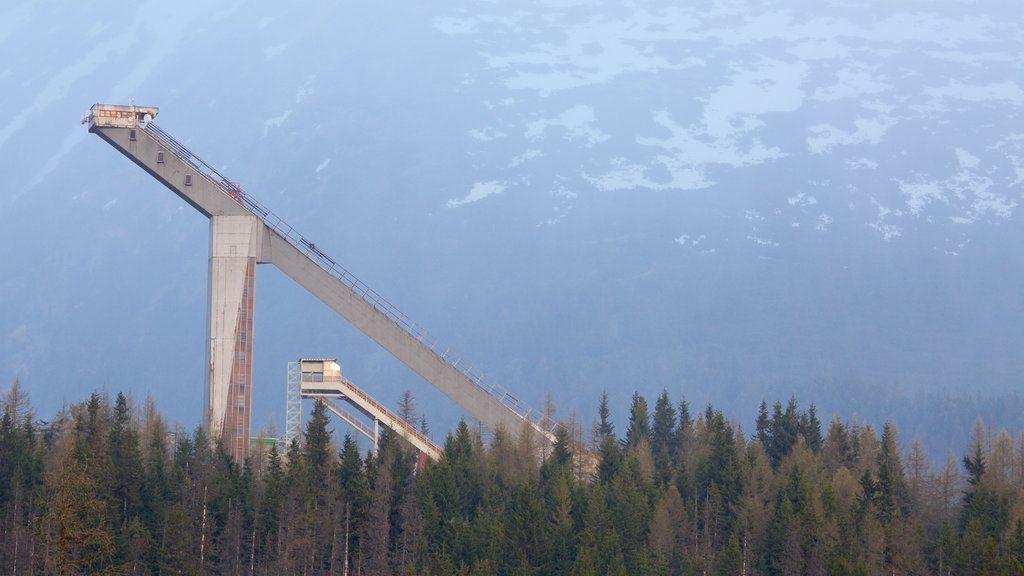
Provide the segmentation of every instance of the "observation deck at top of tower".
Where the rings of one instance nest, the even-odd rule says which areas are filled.
[[[96,126],[124,128],[136,128],[144,126],[153,120],[159,112],[159,108],[142,106],[126,105],[95,104],[81,120],[82,125],[88,122],[90,131]]]

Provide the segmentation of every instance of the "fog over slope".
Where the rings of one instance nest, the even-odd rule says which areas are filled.
[[[440,7],[384,1],[366,5],[326,2],[299,9],[261,0],[224,4],[147,2],[116,11],[100,1],[58,6],[19,1],[0,9],[0,113],[0,240],[4,245],[0,286],[0,377],[23,379],[42,417],[100,387],[152,396],[189,429],[200,421],[208,222],[76,122],[95,101],[160,106],[159,123],[471,362],[538,407],[550,392],[563,417],[575,408],[588,421],[606,388],[622,424],[633,389],[652,397],[664,389],[698,410],[711,401],[749,428],[761,398],[817,403],[822,417],[896,418],[905,441],[927,433],[933,452],[961,444],[976,416],[1019,430],[1022,426],[1022,239],[1019,210],[1024,185],[1024,87],[1020,84],[1024,34],[1010,3],[982,2],[719,2],[689,9],[670,2],[452,2]],[[462,412],[277,271],[263,266],[257,274],[255,430],[270,418],[283,428],[285,365],[302,356],[337,356],[348,376],[389,404],[411,387],[440,436]]]

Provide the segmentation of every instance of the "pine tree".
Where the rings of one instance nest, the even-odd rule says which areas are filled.
[[[545,572],[552,575],[569,576],[572,570],[574,559],[574,551],[576,547],[575,526],[572,514],[572,474],[564,464],[563,469],[555,473],[553,478],[546,482],[545,494],[548,517],[548,532],[551,536],[551,550],[549,566]]]
[[[709,406],[705,415],[705,423],[709,437],[710,451],[707,458],[697,472],[699,479],[699,486],[705,487],[713,483],[717,486],[726,504],[730,506],[738,502],[742,487],[742,482],[733,429],[726,421],[721,411],[714,410]]]
[[[20,449],[15,422],[9,409],[5,408],[0,419],[0,510],[6,505],[14,493],[12,483],[14,476],[15,463],[19,456]]]
[[[621,463],[622,457],[620,445],[614,434],[614,425],[610,419],[610,414],[607,391],[603,391],[598,412],[599,420],[596,430],[596,438],[599,457],[598,474],[598,480],[603,483],[608,483],[617,472]]]
[[[255,547],[254,553],[266,563],[272,562],[276,557],[278,531],[280,527],[280,508],[286,489],[283,467],[277,444],[275,443],[270,446],[264,477],[264,485],[263,496],[257,507],[254,531]]]
[[[614,435],[614,425],[610,419],[610,411],[607,390],[603,390],[598,409],[599,422],[596,431],[599,439]]]
[[[622,468],[613,480],[608,491],[608,510],[612,523],[619,535],[627,566],[631,566],[639,557],[642,548],[646,554],[647,542],[647,530],[650,525],[652,510],[650,499],[650,486],[640,470],[640,466],[635,456],[627,456]]]
[[[742,560],[742,553],[737,535],[731,535],[718,560],[715,571],[715,574],[719,576],[731,576],[741,574]]]
[[[667,391],[663,391],[656,401],[651,441],[651,450],[654,460],[655,475],[660,486],[667,486],[671,481],[673,473],[672,464],[672,455],[678,452],[678,442],[676,438],[676,410],[669,399]]]
[[[781,460],[788,455],[797,441],[798,435],[805,432],[804,426],[810,430],[810,418],[804,418],[803,427],[795,397],[790,399],[784,412],[780,402],[776,401],[773,406],[771,420],[767,424],[763,421],[767,413],[763,402],[757,424],[758,438],[765,447],[766,453],[773,466],[777,467]],[[816,435],[820,444],[820,424]]]
[[[554,430],[554,441],[550,455],[544,463],[541,470],[543,476],[545,466],[549,466],[553,473],[562,473],[571,474],[572,470],[571,467],[573,454],[571,441],[568,429],[564,423],[559,423]]]
[[[641,438],[646,438],[649,443],[651,434],[650,420],[647,402],[638,392],[634,392],[631,404],[628,429],[624,441],[625,447],[633,447],[640,443]]]
[[[415,574],[422,546],[423,514],[418,500],[416,476],[412,467],[412,460],[406,456],[395,463],[396,467],[403,467],[403,471],[396,475],[396,490],[398,501],[395,512],[393,565],[396,574]],[[503,534],[499,531],[493,535],[493,542],[501,541]],[[502,520],[500,512],[490,518],[492,522],[498,522]],[[500,557],[500,552],[491,559],[497,561]]]
[[[322,401],[316,400],[304,434],[303,456],[308,476],[309,488],[312,494],[323,495],[330,469],[331,459],[331,438],[332,432],[328,429],[329,419],[326,412],[326,406]],[[324,503],[324,497],[319,497],[314,500],[316,508],[322,507]]]
[[[906,517],[909,510],[909,492],[897,444],[895,428],[890,421],[884,425],[879,451],[876,458],[877,475],[875,501],[881,522],[885,525]]]
[[[543,573],[550,563],[552,540],[550,536],[550,523],[546,521],[545,502],[536,482],[531,479],[513,492],[513,498],[510,510],[510,534],[514,548],[519,554],[519,564],[528,568],[533,572]]]
[[[365,569],[368,574],[387,576],[391,574],[390,540],[391,530],[390,522],[393,496],[393,479],[385,462],[378,470],[372,482],[372,487],[366,521],[363,523],[361,539],[366,556]]]
[[[1015,523],[1008,545],[1008,562],[1011,573],[1020,574],[1024,573],[1024,519],[1018,518]]]
[[[801,433],[804,437],[807,447],[817,453],[821,448],[823,439],[822,440],[821,421],[818,419],[816,406],[812,403],[805,414],[801,416]]]
[[[180,503],[175,503],[169,507],[159,555],[158,574],[194,574],[198,572],[198,565],[196,561],[198,549],[194,538],[196,527],[194,523]]]
[[[674,435],[676,443],[676,448],[672,455],[672,464],[676,468],[677,478],[681,476],[685,477],[686,473],[684,464],[686,461],[685,453],[689,450],[688,442],[693,438],[693,421],[687,401],[684,399],[679,402],[677,413],[677,428]]]
[[[335,466],[334,473],[338,487],[339,525],[339,546],[336,547],[334,556],[336,569],[345,572],[356,561],[356,552],[360,546],[360,534],[368,512],[370,497],[370,486],[364,462],[360,455],[358,445],[349,433],[345,433],[339,459]]]
[[[114,477],[114,498],[116,506],[115,525],[125,527],[129,520],[139,514],[141,507],[141,481],[142,461],[138,435],[131,422],[130,408],[127,400],[123,393],[118,393],[109,435],[108,451]],[[122,554],[127,543],[121,542]]]
[[[990,540],[993,545],[1000,543],[1004,534],[1009,526],[1010,506],[1008,497],[988,488],[986,484],[987,462],[984,450],[982,436],[976,432],[971,454],[964,457],[963,462],[967,475],[968,488],[963,492],[960,524],[965,545],[969,534],[972,541],[977,545],[989,546]]]
[[[404,421],[412,425],[418,424],[418,417],[412,392],[409,389],[405,389],[399,398],[397,415]]]
[[[598,576],[595,560],[596,552],[591,546],[581,546],[574,561],[571,576]]]
[[[622,453],[621,448],[617,440],[612,437],[606,437],[602,442],[599,451],[598,478],[601,483],[609,483],[614,476],[620,469],[622,461]]]
[[[762,400],[759,409],[758,415],[755,426],[756,433],[755,437],[767,450],[771,442],[771,435],[772,437],[771,426],[772,421],[769,416],[768,407],[766,400]]]

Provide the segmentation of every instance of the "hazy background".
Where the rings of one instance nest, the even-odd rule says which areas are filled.
[[[208,221],[77,123],[95,102],[160,106],[157,122],[475,365],[538,408],[550,392],[562,418],[574,410],[588,424],[606,388],[621,432],[634,389],[652,399],[664,389],[698,411],[711,401],[750,431],[761,399],[816,403],[822,419],[896,420],[904,444],[919,435],[934,455],[962,450],[976,417],[1015,431],[1024,427],[1021,375],[1024,343],[1019,202],[1024,191],[1023,36],[1018,9],[1007,2],[716,2],[685,9],[674,2],[545,1],[529,2],[366,3],[191,2],[16,2],[0,8],[0,365],[0,385],[20,377],[42,418],[100,388],[154,397],[165,415],[190,429],[201,421]],[[260,267],[257,283],[254,431],[269,422],[283,430],[286,363],[300,357],[336,357],[352,380],[392,407],[403,389],[412,389],[438,440],[464,413],[272,267]]]

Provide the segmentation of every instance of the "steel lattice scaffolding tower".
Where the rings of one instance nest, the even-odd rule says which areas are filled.
[[[286,394],[286,419],[285,430],[283,438],[285,449],[286,451],[290,445],[292,440],[297,438],[301,432],[302,403],[300,374],[300,362],[289,362],[288,365]]]

